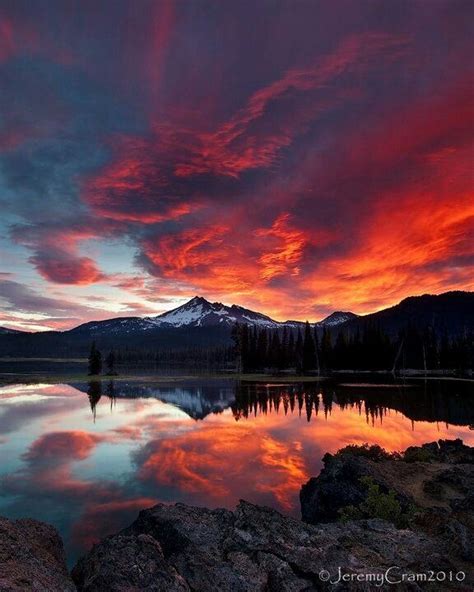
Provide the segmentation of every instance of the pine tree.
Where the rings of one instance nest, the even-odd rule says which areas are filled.
[[[257,343],[257,356],[256,354],[257,359],[258,369],[264,370],[268,363],[268,340],[267,333],[266,329],[261,329],[258,334]]]
[[[345,362],[346,348],[345,336],[343,332],[339,331],[337,335],[334,347],[333,354],[333,364],[335,368],[346,368]]]
[[[321,362],[324,368],[330,368],[332,363],[332,350],[331,335],[327,328],[323,326],[323,332],[321,342],[321,358],[322,358]]]
[[[102,370],[102,356],[100,351],[96,347],[95,341],[91,344],[91,348],[88,360],[88,367],[89,375],[99,375]]]
[[[242,372],[242,328],[239,323],[235,323],[232,328],[231,335],[232,340],[234,345],[233,350],[235,355],[237,372],[240,373]]]
[[[301,331],[298,327],[298,331],[295,346],[295,360],[296,368],[297,372],[301,372],[302,368],[303,350],[303,340],[301,332]]]
[[[310,325],[308,321],[306,321],[305,325],[303,345],[302,358],[302,368],[303,372],[308,372],[315,369],[316,364],[316,360],[315,347],[311,331]]]
[[[315,347],[316,367],[318,375],[319,376],[320,374],[321,367],[320,360],[320,350],[317,326],[315,324],[314,331],[314,341]]]
[[[294,331],[290,331],[290,333],[288,341],[288,347],[286,356],[287,360],[287,367],[294,368],[296,367],[295,343]]]
[[[278,365],[279,369],[286,369],[289,363],[288,354],[288,333],[286,325],[284,328],[280,345],[279,358]]]

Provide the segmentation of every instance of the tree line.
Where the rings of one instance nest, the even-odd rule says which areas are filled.
[[[329,330],[325,327],[321,330],[306,322],[303,329],[269,329],[240,324],[234,326],[232,333],[237,370],[246,373],[277,371],[292,371],[296,373],[319,373],[330,370],[390,370],[394,371],[404,368],[432,370],[443,369],[454,369],[462,371],[473,368],[474,350],[474,334],[471,330],[460,336],[451,339],[446,335],[437,335],[431,327],[420,328],[413,326],[409,326],[399,332],[396,337],[391,337],[378,326],[367,325],[352,332],[341,330],[337,332]]]
[[[88,374],[92,376],[101,375],[103,368],[103,360],[101,351],[96,347],[96,343],[93,341],[90,351],[88,359]],[[113,349],[108,354],[105,359],[105,364],[108,376],[114,376],[117,374],[115,369],[116,365],[116,355]]]
[[[114,376],[117,368],[138,369],[143,368],[161,370],[186,369],[198,373],[221,371],[249,373],[272,373],[283,372],[299,374],[317,374],[335,370],[386,370],[397,371],[402,369],[441,370],[445,369],[463,371],[474,368],[474,331],[467,331],[458,337],[449,337],[444,334],[439,335],[430,327],[423,328],[408,326],[395,335],[390,336],[378,326],[368,325],[352,331],[312,327],[307,321],[302,328],[267,329],[245,324],[236,324],[231,331],[232,346],[197,346],[179,349],[169,348],[113,348],[103,360],[101,352],[94,342],[91,347],[88,361],[89,375],[101,375],[104,366],[107,375]]]

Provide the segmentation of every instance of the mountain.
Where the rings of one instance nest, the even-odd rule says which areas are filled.
[[[196,296],[184,305],[156,317],[152,320],[161,326],[165,325],[177,327],[186,326],[205,326],[225,324],[230,326],[238,322],[268,327],[272,328],[280,324],[265,315],[236,305],[226,306],[219,302],[211,303],[202,297]]]
[[[85,323],[69,331],[70,334],[87,333],[97,336],[106,333],[118,333],[147,332],[159,329],[166,329],[190,327],[210,327],[214,326],[231,327],[238,322],[269,328],[277,328],[285,325],[295,327],[302,324],[301,322],[291,321],[280,323],[263,314],[235,305],[227,306],[219,302],[211,303],[202,297],[196,296],[181,306],[154,317],[134,317],[118,318],[109,320]]]
[[[87,355],[93,340],[104,350],[115,348],[158,350],[182,350],[192,348],[226,347],[231,343],[231,329],[237,322],[267,329],[303,329],[304,323],[300,321],[277,321],[264,314],[236,305],[227,306],[219,302],[210,302],[201,296],[196,296],[181,306],[153,317],[124,317],[84,323],[68,331],[51,331],[35,333],[0,333],[0,356],[51,357],[83,357]],[[334,327],[352,317],[352,313],[336,312],[313,326],[322,327],[326,325]]]
[[[335,327],[347,322],[347,321],[356,319],[359,316],[354,313],[350,312],[336,311],[331,314],[321,321],[315,324],[319,327]]]
[[[187,350],[191,348],[204,348],[227,347],[231,342],[231,330],[236,322],[269,329],[299,329],[305,324],[300,321],[277,321],[263,314],[236,305],[228,306],[218,302],[212,303],[201,297],[197,296],[181,306],[154,317],[129,317],[89,322],[65,332],[52,331],[37,333],[15,332],[10,330],[0,331],[0,356],[51,357],[83,357],[87,355],[93,340],[105,351],[114,348],[122,349],[126,348],[152,351],[159,350]],[[409,326],[424,328],[430,325],[438,335],[456,336],[474,330],[474,292],[449,292],[441,295],[426,295],[407,298],[396,305],[372,314],[358,317],[352,313],[339,311],[312,325],[321,329],[326,327],[335,335],[340,329],[347,333],[361,331],[368,325],[378,327],[393,337],[402,329]]]
[[[236,305],[227,306],[219,302],[210,302],[201,296],[196,296],[181,306],[154,317],[129,317],[90,322],[81,325],[67,332],[73,335],[86,333],[96,337],[106,334],[128,334],[138,332],[151,332],[158,329],[197,328],[216,327],[229,328],[238,323],[251,325],[269,329],[302,327],[304,323],[300,321],[277,321],[264,314]],[[358,316],[349,312],[335,312],[315,325],[320,326],[335,326]]]
[[[9,335],[25,333],[24,331],[12,329],[5,327],[1,327],[0,325],[0,335]]]
[[[421,329],[429,326],[439,335],[455,336],[463,334],[467,331],[474,331],[474,292],[452,291],[437,295],[424,294],[426,295],[409,297],[403,300],[398,304],[375,313],[351,319],[342,325],[344,329],[351,332],[369,325],[379,327],[386,333],[392,336],[397,335],[400,330],[407,327],[413,327]]]

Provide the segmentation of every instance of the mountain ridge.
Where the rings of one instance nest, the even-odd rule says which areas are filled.
[[[243,323],[270,330],[286,328],[291,331],[305,328],[302,321],[276,321],[265,315],[237,305],[227,306],[218,302],[212,303],[198,296],[180,306],[155,317],[121,317],[100,321],[91,321],[64,332],[50,331],[33,333],[21,332],[0,332],[0,356],[18,357],[67,357],[86,356],[93,340],[104,350],[115,348],[155,351],[160,350],[176,351],[194,348],[225,348],[231,344],[231,331],[236,322]],[[341,330],[348,336],[364,332],[366,328],[376,327],[392,338],[397,338],[401,330],[411,327],[423,330],[429,327],[440,337],[446,336],[452,338],[474,333],[474,292],[451,291],[443,294],[408,297],[396,305],[365,316],[359,316],[343,311],[333,313],[318,323],[311,323],[312,328],[327,329],[335,340],[337,332]]]
[[[148,331],[161,328],[205,327],[212,326],[232,326],[236,323],[243,323],[268,329],[289,328],[296,329],[304,326],[305,322],[291,320],[277,321],[262,313],[234,304],[228,306],[220,302],[211,302],[200,296],[194,296],[190,300],[175,308],[155,316],[138,317],[134,316],[126,317],[118,317],[97,321],[89,321],[61,333],[75,334],[86,331],[99,334],[102,330],[115,332]],[[313,326],[321,327],[327,326],[335,326],[346,321],[357,317],[356,313],[336,311],[320,321],[309,323]]]

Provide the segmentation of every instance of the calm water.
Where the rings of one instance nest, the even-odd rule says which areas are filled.
[[[322,455],[351,443],[377,443],[391,450],[400,450],[412,445],[443,438],[461,438],[467,443],[474,444],[474,384],[466,382],[440,381],[415,381],[401,385],[384,385],[324,382],[319,385],[240,384],[224,379],[211,381],[193,381],[155,384],[151,382],[10,386],[0,387],[0,513],[10,517],[34,517],[54,524],[63,535],[71,562],[97,539],[130,523],[140,509],[159,501],[170,502],[179,501],[197,505],[234,507],[239,498],[270,506],[299,517],[299,489],[306,480],[320,471]]]

